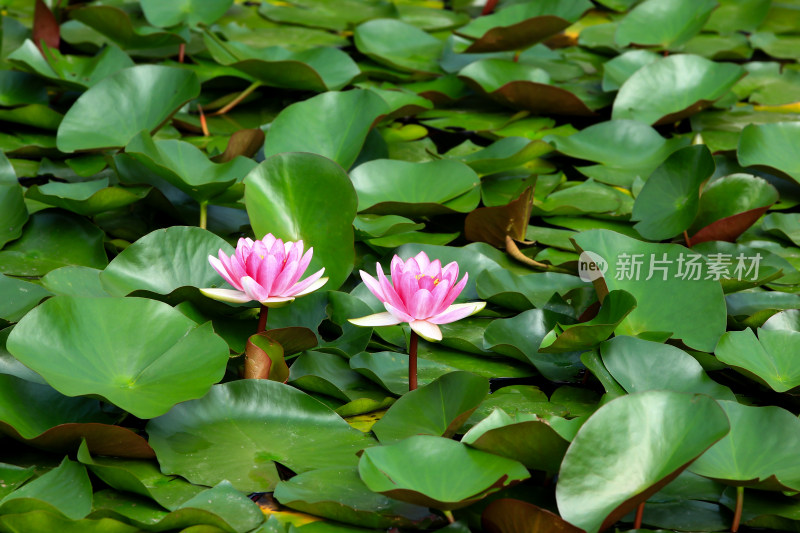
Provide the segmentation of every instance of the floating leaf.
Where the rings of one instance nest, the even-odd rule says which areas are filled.
[[[717,0],[646,0],[635,7],[619,22],[615,36],[615,40],[617,44],[624,47],[634,43],[638,45],[658,45],[670,49],[679,47],[697,34],[711,15],[712,11],[718,6]]]
[[[204,398],[176,405],[169,413],[149,422],[147,428],[151,445],[156,451],[162,471],[168,474],[178,474],[194,483],[212,485],[226,478],[239,490],[246,492],[272,490],[279,481],[275,460],[298,473],[326,467],[356,465],[356,452],[375,443],[372,438],[353,428],[326,406],[295,388],[271,380],[239,380],[215,386]]]
[[[488,380],[466,372],[451,372],[422,387],[403,395],[371,429],[382,444],[389,444],[411,436],[420,434],[452,437],[488,394]]]
[[[785,392],[800,385],[800,372],[794,363],[794,355],[800,344],[800,332],[787,329],[770,329],[758,328],[758,337],[749,329],[727,332],[720,340],[715,351],[718,359],[749,376],[755,375],[759,381],[764,382],[776,392]]]
[[[675,122],[691,115],[706,107],[724,95],[744,74],[744,70],[739,66],[728,63],[717,63],[695,55],[683,54],[668,56],[658,61],[642,67],[623,83],[614,102],[612,115],[612,119],[633,119],[649,124],[663,124]]]
[[[472,449],[465,445],[449,439],[433,436],[417,435],[388,446],[379,446],[366,449],[359,462],[359,474],[369,489],[399,500],[444,510],[458,509],[482,498],[491,493],[528,478],[528,472],[520,463],[506,458]]]
[[[302,1],[283,4],[265,3],[261,4],[258,12],[271,20],[292,24],[296,24],[340,31],[345,30],[362,21],[378,18],[397,16],[397,7],[390,3],[382,0],[345,0],[335,5],[330,4],[327,0],[302,0]]]
[[[260,235],[270,233],[287,241],[303,240],[306,246],[315,248],[309,268],[309,273],[324,267],[329,278],[327,289],[337,289],[350,274],[353,264],[354,251],[351,243],[354,239],[352,223],[356,213],[356,194],[345,172],[334,162],[318,155],[305,153],[290,153],[272,156],[255,168],[245,179],[245,201],[254,231]],[[323,226],[318,222],[323,219],[327,222]]]
[[[778,170],[800,183],[800,161],[791,150],[796,144],[800,138],[800,125],[789,122],[778,122],[770,124],[750,124],[743,129],[740,137],[737,152],[739,163],[746,167],[750,166],[765,167]]]
[[[219,19],[233,5],[233,0],[182,0],[165,3],[158,0],[142,0],[141,7],[143,12],[148,21],[155,26],[166,28],[185,23],[192,26],[201,25],[210,25]]]
[[[304,101],[293,104],[284,109],[272,123],[266,137],[264,152],[265,157],[284,152],[312,152],[331,159],[346,169],[352,165],[361,150],[370,129],[377,118],[389,111],[388,104],[375,93],[367,90],[354,90],[345,92],[327,92]]]
[[[589,533],[595,533],[608,527],[670,482],[694,460],[728,432],[730,427],[722,409],[709,396],[684,394],[668,391],[650,391],[620,397],[599,408],[583,425],[572,442],[562,463],[556,493],[559,511],[565,520]],[[636,450],[648,450],[642,454]]]
[[[632,219],[639,221],[634,227],[639,234],[650,240],[664,240],[675,236],[688,229],[697,215],[699,208],[700,186],[714,173],[715,165],[711,154],[704,144],[681,149],[674,153],[647,179],[634,204]]]
[[[546,0],[532,3],[521,3],[500,9],[494,14],[477,18],[465,26],[458,29],[456,33],[473,41],[465,51],[467,53],[476,53],[506,50],[517,50],[526,48],[533,44],[558,33],[577,20],[592,5],[584,0],[559,1],[555,0]]]
[[[385,19],[378,19],[363,23],[356,28],[353,35],[355,44],[359,51],[378,62],[400,70],[428,74],[437,74],[441,72],[438,61],[443,46],[443,42],[422,30],[399,20]]]
[[[346,523],[365,527],[380,528],[402,527],[417,528],[429,527],[440,520],[425,507],[401,502],[373,492],[361,480],[355,467],[345,468],[333,467],[303,473],[289,480],[280,482],[275,491],[275,498],[290,508]]]
[[[636,335],[647,332],[671,332],[672,338],[680,339],[688,346],[695,349],[711,351],[725,330],[726,318],[726,309],[720,284],[712,278],[707,280],[701,256],[697,257],[693,267],[686,264],[690,259],[690,252],[681,246],[670,244],[649,244],[606,230],[590,230],[578,234],[574,239],[580,250],[596,254],[606,262],[607,269],[601,278],[593,283],[602,296],[606,291],[622,289],[632,294],[637,302],[637,308],[629,314],[616,330],[621,334]]]
[[[103,246],[103,232],[85,219],[59,210],[46,210],[33,214],[24,228],[20,238],[6,245],[0,252],[0,272],[12,275],[27,276],[41,276],[52,270],[68,265],[86,266],[96,268],[103,268],[108,262]]]
[[[36,509],[54,511],[72,520],[78,520],[88,515],[91,510],[92,493],[90,480],[83,465],[65,458],[58,467],[29,482],[0,500],[0,508],[3,514],[14,514]]]
[[[8,242],[17,238],[22,234],[23,226],[28,218],[28,213],[24,203],[23,191],[18,181],[13,168],[4,153],[0,152],[0,249]]]
[[[125,146],[136,135],[143,130],[154,133],[185,103],[199,95],[200,87],[197,77],[191,72],[184,69],[155,65],[139,65],[121,70],[103,79],[80,96],[66,114],[58,129],[57,146],[62,152]],[[101,132],[96,127],[97,123],[106,125]]]
[[[157,301],[135,298],[80,298],[60,296],[49,300],[26,315],[14,329],[8,339],[8,349],[16,358],[41,375],[57,390],[68,396],[97,394],[143,419],[164,414],[175,403],[204,395],[213,383],[222,379],[229,352],[227,344],[214,334],[210,324],[200,326],[169,306]],[[46,338],[36,335],[41,329],[50,332]],[[144,347],[140,341],[145,338],[150,340]]]
[[[682,350],[669,345],[626,336],[619,336],[607,341],[600,346],[603,363],[616,381],[629,393],[663,389],[679,392],[706,394],[714,398],[724,400],[733,400],[734,396],[730,389],[711,380],[696,359]]]
[[[117,43],[124,49],[156,49],[172,46],[174,50],[179,45],[188,41],[190,36],[187,28],[174,31],[160,30],[144,23],[142,19],[132,18],[130,14],[119,7],[108,5],[87,5],[70,12],[70,18],[80,22],[106,37]]]
[[[54,181],[40,186],[36,185],[31,186],[26,193],[26,198],[35,200],[51,206],[60,207],[78,214],[90,216],[127,206],[144,198],[150,190],[148,187],[121,187],[109,186],[108,178],[77,183],[63,183]]]
[[[480,182],[478,175],[466,165],[457,161],[445,159],[419,163],[384,159],[378,159],[360,165],[351,172],[350,177],[358,195],[358,210],[381,214],[389,213],[410,216],[428,215],[454,212],[468,212],[475,208],[479,201],[478,186]],[[448,175],[448,180],[437,180],[436,176]]]

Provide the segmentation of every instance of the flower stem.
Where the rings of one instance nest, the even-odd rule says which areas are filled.
[[[203,229],[207,229],[207,216],[208,202],[204,201],[200,202],[199,227]]]
[[[413,390],[417,389],[417,356],[418,336],[416,332],[412,330],[410,335],[409,352],[409,390]]]
[[[184,61],[186,45],[185,43],[181,43],[179,46],[179,50],[178,59],[179,63],[184,63]]]
[[[646,502],[642,501],[638,506],[636,512],[634,524],[634,529],[640,529],[642,525],[643,515],[644,510]]]
[[[233,100],[217,111],[210,115],[213,116],[223,115],[235,107],[254,91],[263,84],[259,81],[254,82],[243,91]]]
[[[736,492],[737,496],[736,501],[735,512],[731,528],[731,532],[736,533],[738,530],[740,524],[743,507],[744,493],[744,486],[736,486]]]
[[[265,331],[266,329],[267,320],[269,308],[261,304],[259,316],[259,322],[257,332],[258,333]]]
[[[686,247],[689,248],[692,246],[691,241],[688,235],[686,230],[684,230],[683,233],[684,238]]]
[[[455,519],[453,514],[452,511],[447,510],[443,511],[443,512],[449,523],[451,523],[451,524],[455,522]]]

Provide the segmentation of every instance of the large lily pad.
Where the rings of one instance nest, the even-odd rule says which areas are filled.
[[[369,489],[399,500],[444,510],[456,509],[467,505],[503,488],[528,478],[529,474],[522,464],[513,460],[473,449],[456,441],[435,436],[417,435],[403,440],[393,445],[373,447],[366,450],[359,461],[359,474]]]
[[[789,122],[779,122],[770,124],[752,124],[747,126],[742,131],[737,152],[739,163],[744,166],[753,166],[766,167],[778,170],[796,181],[800,182],[800,160],[794,154],[792,150],[800,138],[800,124]]]
[[[212,485],[226,478],[240,491],[264,491],[273,489],[279,481],[276,461],[298,473],[326,467],[356,465],[358,451],[376,443],[372,438],[353,428],[326,406],[295,388],[271,380],[241,380],[215,386],[204,398],[180,404],[168,413],[149,422],[147,428],[151,445],[156,451],[162,471],[168,474],[179,474],[194,483]]]
[[[35,200],[51,206],[60,207],[78,214],[89,216],[120,208],[138,201],[144,198],[151,189],[147,187],[123,187],[109,186],[108,178],[76,183],[70,183],[50,182],[40,186],[34,185],[30,187],[26,193],[26,198]]]
[[[227,255],[233,254],[233,247],[224,240],[210,232],[200,228],[179,226],[154,231],[141,238],[118,255],[114,259],[100,275],[103,288],[114,296],[125,296],[136,291],[148,291],[158,294],[167,295],[179,288],[189,286],[201,288],[222,286],[224,282],[208,263],[208,255],[216,256],[220,249]]]
[[[672,55],[638,69],[621,87],[614,102],[612,115],[612,119],[633,119],[649,124],[659,124],[675,122],[691,115],[706,107],[724,95],[745,73],[741,67],[728,63],[717,63],[699,56],[687,54]]]
[[[717,0],[647,0],[640,3],[634,8],[619,22],[615,36],[616,43],[621,46],[627,46],[632,43],[639,45],[659,45],[666,48],[678,47],[688,41],[698,33],[718,5]]]
[[[800,345],[800,332],[788,329],[770,329],[758,328],[758,337],[749,329],[727,332],[720,340],[715,351],[718,359],[749,376],[755,375],[759,381],[763,382],[777,392],[784,392],[800,386],[800,374],[795,363],[795,355]]]
[[[142,11],[149,22],[155,26],[166,28],[178,25],[183,23],[191,25],[210,25],[222,16],[233,5],[233,0],[180,0],[167,3],[156,0],[142,0],[141,5]]]
[[[724,412],[711,397],[664,391],[651,391],[620,397],[604,405],[585,422],[570,445],[561,467],[556,493],[559,510],[564,519],[589,533],[596,533],[614,523],[673,479],[693,461],[727,433],[730,427]]]
[[[452,437],[488,394],[488,380],[467,372],[451,372],[422,387],[408,393],[398,400],[371,429],[382,444],[389,444],[411,436],[421,434]]]
[[[80,96],[66,114],[58,129],[57,144],[59,150],[66,152],[124,146],[136,135],[143,130],[154,133],[185,103],[199,94],[200,84],[195,74],[184,69],[155,65],[138,65],[117,72],[103,79]],[[102,131],[97,128],[96,124],[104,124]],[[109,121],[109,117],[114,117],[114,122]]]
[[[678,348],[669,345],[627,336],[620,336],[607,341],[600,346],[603,364],[617,382],[629,393],[634,393],[649,390],[670,390],[678,392],[705,394],[717,399],[733,401],[734,397],[730,389],[713,381],[705,372],[695,358]]]
[[[705,145],[698,145],[682,149],[672,154],[648,179],[636,198],[631,219],[640,221],[634,226],[639,235],[651,240],[664,240],[675,236],[688,229],[693,222],[699,209],[700,187],[714,173],[715,165],[711,154]]]
[[[473,42],[465,49],[466,53],[475,53],[523,49],[560,32],[578,19],[592,5],[584,0],[543,0],[545,1],[518,3],[504,8],[491,15],[480,17],[457,30],[457,34],[469,39]]]
[[[290,105],[281,112],[271,125],[266,138],[264,150],[265,157],[284,152],[311,152],[327,157],[346,169],[354,163],[367,137],[368,132],[378,117],[390,111],[386,102],[375,93],[367,90],[355,90],[344,92],[327,92],[307,100]]]
[[[52,511],[72,520],[78,520],[88,515],[91,510],[92,495],[91,484],[85,469],[81,464],[65,458],[58,467],[29,482],[0,500],[0,513],[5,514],[15,514],[33,510],[41,510]]]
[[[432,74],[441,73],[438,61],[444,43],[421,29],[399,20],[385,19],[376,19],[359,25],[354,32],[354,43],[360,52],[377,61],[397,69],[406,71]]]
[[[28,220],[28,213],[24,203],[23,191],[18,181],[13,168],[4,153],[0,152],[0,249],[8,242],[17,238],[22,234],[23,225]]]
[[[358,526],[378,528],[405,527],[414,528],[429,527],[438,521],[436,516],[425,507],[401,502],[371,491],[360,478],[355,467],[344,468],[334,467],[306,472],[278,484],[274,498],[290,508]]]
[[[384,159],[377,159],[358,166],[351,172],[350,176],[358,196],[358,211],[378,214],[389,213],[410,216],[453,212],[468,212],[474,209],[479,201],[479,177],[468,165],[457,161],[445,159],[419,163]],[[448,175],[448,180],[435,179],[443,175]]]
[[[790,412],[775,406],[762,407],[742,405],[734,401],[720,401],[719,405],[723,408],[730,422],[731,432],[690,466],[692,472],[729,484],[739,486],[752,486],[769,490],[787,490],[796,491],[800,486],[800,467],[791,451],[800,438],[800,420]]]
[[[303,240],[308,248],[313,246],[314,250],[309,273],[324,267],[330,280],[326,289],[337,289],[352,271],[354,254],[353,245],[354,238],[352,223],[356,215],[356,193],[345,172],[334,162],[318,155],[306,153],[287,153],[270,157],[251,172],[245,180],[245,201],[254,231],[260,235],[270,233],[287,241]],[[319,224],[320,220],[325,220],[325,224]]]
[[[143,419],[164,414],[175,403],[204,395],[214,383],[222,378],[229,353],[227,344],[214,334],[209,322],[200,326],[166,304],[150,300],[134,298],[80,298],[60,296],[49,300],[25,316],[14,329],[8,339],[8,350],[23,363],[40,374],[57,390],[68,396],[97,394]],[[34,332],[48,330],[48,336],[43,338]],[[140,344],[143,338],[150,339],[146,345]]]
[[[682,340],[689,347],[701,350],[711,351],[726,329],[726,310],[723,293],[719,281],[707,278],[701,254],[696,254],[697,269],[688,265],[691,254],[689,250],[678,245],[645,243],[608,230],[590,230],[578,234],[573,240],[582,251],[595,253],[605,262],[607,269],[602,277],[594,281],[596,288],[602,297],[607,291],[621,289],[631,293],[637,301],[637,307],[620,325],[617,332],[632,335],[649,332],[668,332],[674,338]]]

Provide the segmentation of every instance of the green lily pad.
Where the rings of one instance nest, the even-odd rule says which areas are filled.
[[[378,386],[360,374],[352,370],[347,360],[335,354],[313,351],[307,351],[302,354],[292,363],[289,381],[292,385],[308,392],[322,394],[335,398],[346,403],[335,410],[342,416],[352,416],[385,408],[392,404],[394,399]]]
[[[530,362],[545,378],[556,381],[574,381],[582,368],[578,352],[566,353],[541,353],[539,349],[546,335],[560,323],[565,322],[569,318],[549,310],[539,309],[532,309],[523,312],[512,318],[495,320],[485,329],[484,340],[485,347],[495,352],[524,361]]]
[[[186,227],[178,226],[154,231],[139,239],[120,253],[106,268],[100,275],[103,289],[113,296],[125,296],[137,291],[147,291],[158,294],[167,295],[182,287],[190,286],[200,288],[223,286],[225,282],[211,267],[208,261],[209,254],[216,257],[220,248],[227,256],[233,254],[233,247],[221,238],[210,232],[196,227]]]
[[[666,485],[707,449],[727,434],[730,427],[722,409],[709,396],[684,394],[670,391],[649,391],[620,397],[599,408],[581,427],[568,449],[560,470],[556,494],[559,511],[565,520],[589,533],[596,533],[614,523]],[[647,453],[637,452],[644,449]]]
[[[632,219],[639,221],[634,227],[639,234],[650,240],[664,240],[675,236],[688,229],[697,215],[699,209],[700,187],[714,173],[715,165],[711,154],[705,145],[697,145],[681,149],[674,153],[647,179],[634,204]]]
[[[626,336],[620,336],[607,341],[600,346],[603,363],[616,381],[629,393],[663,389],[679,392],[706,394],[716,399],[725,400],[735,400],[733,394],[729,388],[715,382],[707,376],[695,358],[678,348],[669,345]]]
[[[298,473],[326,467],[356,465],[356,452],[375,443],[372,438],[351,427],[330,409],[310,396],[292,387],[271,380],[240,380],[215,386],[204,398],[180,404],[168,413],[149,422],[147,428],[151,445],[155,449],[163,473],[179,474],[193,483],[211,485],[227,478],[238,490],[249,492],[274,489],[279,480],[275,460]]]
[[[97,394],[143,419],[164,414],[174,403],[202,396],[224,373],[229,351],[226,343],[214,334],[210,324],[198,325],[168,305],[151,300],[132,298],[80,298],[60,296],[49,300],[27,314],[14,329],[9,337],[7,347],[16,358],[41,375],[57,390],[68,396]],[[45,339],[33,333],[43,328],[51,333]],[[99,361],[115,361],[113,365],[98,365]],[[140,344],[142,338],[150,339],[145,347]],[[118,328],[119,323],[127,324],[125,328]]]
[[[479,201],[479,176],[466,164],[457,161],[445,159],[418,163],[385,159],[378,159],[360,165],[351,172],[350,178],[358,195],[358,210],[379,214],[395,214],[409,216],[437,214],[452,212],[468,212],[474,209]],[[438,180],[434,177],[448,175],[448,180]]]
[[[40,186],[36,185],[31,186],[26,193],[26,197],[55,207],[59,207],[81,215],[90,216],[127,206],[144,198],[149,191],[149,187],[121,187],[109,186],[108,178],[76,183],[63,183],[54,181]]]
[[[618,90],[627,79],[635,72],[644,66],[655,62],[662,57],[658,53],[646,50],[630,50],[624,52],[605,63],[603,67],[603,73],[602,88],[606,91],[611,91]]]
[[[65,458],[58,467],[29,482],[3,498],[0,502],[0,509],[3,514],[14,514],[34,510],[54,511],[59,514],[72,520],[78,520],[88,515],[91,510],[92,494],[91,483],[84,467],[78,463]]]
[[[23,226],[28,218],[28,213],[24,203],[23,192],[12,166],[5,154],[0,151],[0,249],[8,242],[16,239],[22,234]]]
[[[576,276],[554,272],[534,273],[520,276],[504,270],[481,272],[477,280],[478,294],[481,298],[510,309],[518,311],[523,311],[534,308],[543,308],[555,294],[562,296],[573,290],[588,287],[587,283]]]
[[[791,241],[795,244],[800,245],[800,217],[790,213],[770,213],[762,219],[762,228],[769,233],[783,237]]]
[[[392,393],[398,396],[408,393],[409,389],[408,374],[408,355],[394,352],[383,351],[374,353],[364,352],[354,355],[350,360],[350,367]],[[422,358],[418,358],[418,386],[424,386],[444,375],[458,369],[449,365]]]
[[[291,105],[284,109],[272,123],[266,137],[264,152],[265,157],[284,152],[311,152],[327,157],[346,169],[352,165],[361,150],[370,129],[378,117],[389,112],[387,103],[375,93],[367,90],[354,90],[345,92],[327,92],[303,101]]]
[[[0,274],[0,293],[3,299],[0,302],[0,318],[10,322],[16,322],[25,315],[28,311],[36,306],[43,299],[52,294],[40,285]]]
[[[481,421],[465,434],[461,442],[477,449],[507,457],[522,462],[528,469],[542,470],[551,475],[557,473],[569,444],[551,425],[556,420],[549,422],[531,414],[521,413],[511,416],[501,409],[495,409],[490,416]]]
[[[772,3],[767,0],[719,0],[719,7],[715,9],[703,29],[723,34],[744,31],[753,32],[765,19]]]
[[[178,45],[185,43],[190,39],[188,28],[178,28],[174,31],[163,30],[147,25],[142,17],[132,17],[129,12],[119,7],[111,5],[88,5],[70,12],[70,18],[80,22],[105,37],[120,45],[125,50],[156,50],[171,46],[174,51]],[[163,55],[169,55],[169,51]]]
[[[579,533],[581,530],[572,526],[554,513],[527,502],[509,498],[500,498],[489,504],[484,510],[481,516],[481,525],[486,533],[520,533],[524,532],[535,533],[555,532],[564,533]]]
[[[573,239],[581,251],[596,253],[605,262],[607,269],[601,278],[595,280],[595,286],[601,296],[608,291],[622,289],[632,294],[637,301],[638,307],[627,316],[617,329],[617,333],[635,336],[649,331],[671,332],[672,338],[681,339],[688,347],[711,352],[726,328],[726,310],[722,288],[717,280],[705,278],[704,262],[699,254],[696,262],[698,269],[686,265],[691,258],[689,251],[681,246],[672,244],[654,244],[646,243],[606,230],[590,230],[579,234]]]
[[[800,485],[800,469],[789,452],[800,437],[800,420],[790,412],[775,406],[762,407],[742,405],[734,401],[718,401],[730,421],[731,429],[730,433],[701,456],[690,468],[692,472],[730,485],[756,487],[763,490],[787,490],[796,491]]]
[[[393,235],[421,229],[425,227],[424,223],[417,223],[408,218],[397,215],[382,215],[362,214],[357,216],[353,222],[357,237],[366,238],[373,238]]]
[[[95,268],[104,268],[108,262],[103,246],[103,232],[84,218],[58,210],[46,210],[33,214],[24,227],[20,238],[6,245],[0,252],[0,272],[11,275],[28,276],[41,276],[54,269],[69,265],[84,266]]]
[[[563,326],[559,324],[545,336],[540,347],[539,351],[543,353],[557,353],[583,351],[596,345],[609,337],[624,318],[636,308],[636,300],[631,294],[621,290],[615,290],[608,293],[603,300],[602,305],[596,316],[587,322]]]
[[[551,83],[550,75],[543,69],[529,65],[502,59],[482,59],[467,66],[459,72],[459,77],[480,92],[504,105],[537,113],[543,113],[584,116],[592,116],[596,110],[611,104],[611,98],[600,90],[599,84],[595,87],[593,83],[586,85],[575,83],[565,83],[558,85]]]
[[[556,0],[545,0],[532,3],[519,3],[505,7],[493,14],[476,18],[468,24],[456,30],[457,34],[473,41],[465,50],[466,53],[477,53],[507,50],[520,50],[554,35],[565,29],[591,7],[591,3],[581,0],[560,1]]]
[[[80,446],[77,453],[77,460],[84,465],[96,476],[109,486],[116,489],[140,495],[151,499],[167,509],[172,510],[178,509],[188,501],[203,492],[206,488],[192,484],[176,476],[169,476],[161,473],[157,464],[153,461],[138,459],[126,459],[107,457],[93,457],[84,441]]]
[[[7,107],[29,104],[48,104],[48,98],[45,84],[37,77],[28,73],[20,72],[9,70],[0,70],[0,105]]]
[[[191,72],[184,69],[155,65],[138,65],[117,72],[103,79],[80,96],[66,114],[58,129],[57,146],[62,152],[125,146],[136,135],[143,130],[154,133],[185,103],[199,95],[200,87],[197,77]],[[96,124],[104,124],[103,132],[97,129]]]
[[[155,0],[142,0],[141,8],[148,22],[158,27],[167,28],[182,24],[187,24],[191,26],[201,25],[210,25],[223,16],[233,3],[233,0],[182,0],[166,3]]]
[[[254,48],[244,43],[236,41],[221,42],[211,34],[205,34],[204,39],[207,48],[217,63],[234,68],[250,77],[270,86],[301,90],[311,90],[321,92],[329,90],[338,90],[350,83],[360,72],[357,65],[346,53],[331,47],[320,47],[297,51],[291,51],[278,45],[265,48]]]
[[[716,63],[696,55],[680,54],[666,57],[641,68],[631,75],[622,85],[614,102],[612,115],[612,119],[632,119],[648,124],[662,124],[675,122],[696,113],[724,95],[745,73],[741,67],[728,63]]]
[[[205,202],[224,191],[236,182],[240,182],[257,164],[250,159],[240,156],[221,164],[214,163],[201,151],[190,143],[174,139],[154,140],[144,131],[132,139],[125,149],[125,154],[115,156],[115,161],[122,179],[129,183],[148,183],[158,187],[165,181],[199,202]],[[130,159],[136,160],[141,166],[129,164]]]
[[[715,352],[719,360],[750,377],[754,376],[777,392],[785,392],[800,385],[800,374],[793,362],[793,355],[800,346],[800,332],[789,329],[770,329],[758,328],[758,337],[749,329],[727,332],[720,340]]]
[[[633,43],[640,45],[658,45],[665,48],[674,49],[687,42],[699,32],[711,15],[712,11],[719,5],[717,0],[646,0],[635,7],[619,22],[615,36],[615,40],[618,45],[625,47]]]
[[[770,124],[751,124],[743,129],[740,137],[737,152],[739,163],[744,167],[755,166],[778,170],[800,183],[800,162],[790,150],[800,138],[800,126],[790,122],[778,122]]]
[[[22,531],[59,531],[63,533],[140,533],[141,529],[115,520],[106,518],[97,520],[89,519],[73,520],[48,511],[38,510],[15,514],[7,514],[0,517],[0,524],[13,530]]]
[[[340,31],[345,30],[362,21],[385,17],[392,17],[397,15],[397,7],[391,3],[381,0],[345,0],[334,5],[324,0],[295,0],[282,4],[278,4],[266,2],[261,4],[259,12],[268,19],[278,22],[308,26]]]
[[[74,55],[62,55],[58,50],[51,48],[46,49],[43,55],[32,40],[26,40],[23,45],[8,56],[8,61],[17,66],[67,87],[83,90],[92,86],[108,76],[122,69],[134,66],[133,60],[116,46],[112,45],[105,47],[94,57],[89,57]]]
[[[245,179],[245,201],[253,229],[259,235],[271,233],[285,241],[303,240],[307,247],[313,246],[314,252],[309,268],[310,273],[324,267],[330,280],[326,288],[337,289],[349,275],[353,266],[354,251],[351,244],[354,240],[352,223],[356,215],[356,194],[345,172],[334,162],[318,155],[305,153],[289,153],[272,156],[255,168]],[[323,226],[318,222],[323,219],[327,222]]]
[[[0,463],[0,475],[3,482],[2,490],[0,490],[0,499],[5,497],[32,477],[35,475],[35,467],[29,467],[25,468],[10,464]]]
[[[451,372],[440,377],[429,384],[403,395],[371,429],[382,444],[390,444],[405,438],[420,434],[452,437],[464,422],[485,398],[489,390],[487,379],[465,372]]]
[[[598,214],[629,215],[633,207],[633,200],[631,196],[617,189],[590,179],[582,182],[568,182],[560,186],[556,191],[548,194],[544,201],[539,201],[535,196],[533,213],[541,215],[571,215]]]
[[[470,430],[483,420],[490,416],[493,411],[500,409],[512,416],[534,415],[543,417],[548,416],[565,416],[569,415],[569,410],[563,406],[550,403],[547,397],[538,387],[527,385],[507,385],[489,395],[461,428],[466,431]]]
[[[356,27],[353,37],[356,46],[360,52],[380,63],[399,70],[427,74],[436,74],[441,73],[438,61],[443,46],[443,42],[420,29],[403,21],[390,19],[379,19],[368,21]]]
[[[362,527],[385,528],[397,527],[422,528],[429,527],[442,520],[425,507],[401,502],[371,491],[360,478],[355,467],[333,467],[302,473],[286,481],[281,481],[275,489],[275,498],[284,505],[299,511]]]
[[[520,463],[506,458],[473,449],[456,441],[435,436],[417,435],[391,445],[366,449],[359,462],[359,475],[370,490],[399,500],[444,510],[458,509],[482,498],[489,494],[528,478],[528,472]]]

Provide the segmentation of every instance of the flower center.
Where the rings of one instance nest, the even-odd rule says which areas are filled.
[[[430,276],[426,276],[421,274],[417,275],[415,275],[415,279],[418,280],[422,279],[420,278],[426,277],[431,278],[433,281],[434,286],[439,285],[437,284],[441,281],[440,280],[438,277],[434,278]]]

